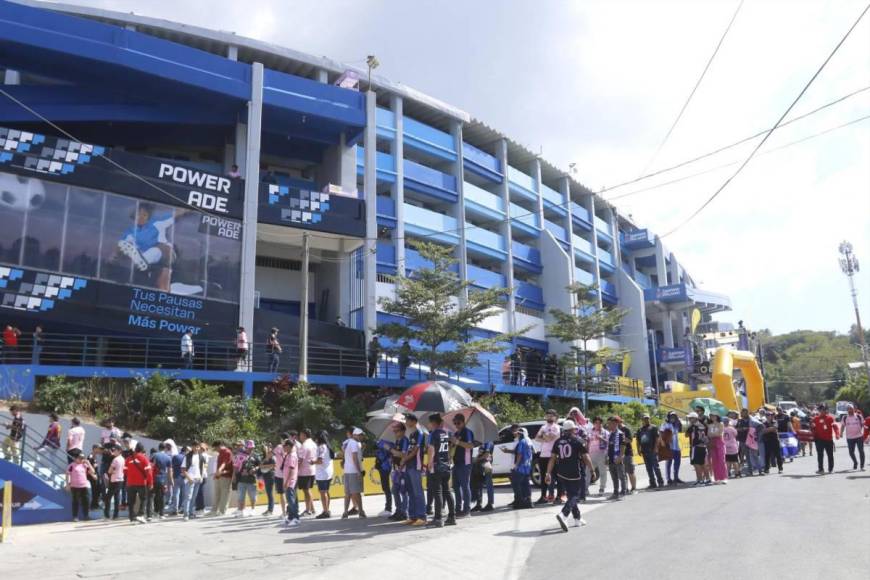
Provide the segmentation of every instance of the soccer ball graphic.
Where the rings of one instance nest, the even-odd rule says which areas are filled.
[[[39,208],[46,199],[45,185],[39,180],[8,173],[0,173],[0,209],[9,209],[15,211],[22,211]]]

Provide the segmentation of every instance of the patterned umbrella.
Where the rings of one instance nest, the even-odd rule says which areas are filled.
[[[392,428],[397,424],[405,424],[405,418],[403,414],[399,413],[381,413],[370,416],[364,427],[378,439],[394,442],[396,438]]]
[[[474,435],[474,441],[481,442],[494,441],[497,437],[499,432],[497,421],[491,413],[474,401],[471,406],[455,411],[449,412],[444,415],[445,423],[452,426],[453,418],[458,415],[462,415],[465,419],[466,426],[471,430]]]
[[[472,398],[465,390],[453,384],[442,381],[428,381],[414,385],[403,392],[399,397],[396,403],[399,407],[415,412],[446,413],[459,410],[471,406]]]
[[[367,415],[372,416],[384,413],[388,413],[393,414],[397,412],[396,403],[399,396],[395,395],[382,397],[375,401],[368,409]]]

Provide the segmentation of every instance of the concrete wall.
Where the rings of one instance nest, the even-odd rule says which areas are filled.
[[[649,367],[648,346],[645,305],[643,289],[632,280],[622,269],[617,268],[617,287],[619,298],[619,306],[629,311],[623,321],[620,340],[622,348],[631,352],[631,364],[626,375],[641,380],[648,384],[651,380],[651,372]]]
[[[544,302],[547,308],[547,312],[544,317],[544,323],[549,324],[553,322],[549,311],[552,307],[570,313],[572,309],[572,296],[566,289],[572,279],[573,259],[549,231],[545,229],[542,232],[540,240],[541,260],[545,266],[541,284]],[[557,354],[562,354],[570,351],[570,345],[556,340],[549,340],[549,352]]]

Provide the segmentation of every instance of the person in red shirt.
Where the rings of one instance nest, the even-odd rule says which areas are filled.
[[[138,523],[143,524],[151,520],[151,503],[149,499],[149,490],[153,488],[153,470],[142,443],[137,443],[134,451],[125,460],[125,472],[127,484],[129,519],[131,523]],[[147,508],[147,521],[143,516],[143,512]]]
[[[4,361],[8,363],[13,363],[17,362],[18,338],[20,335],[20,331],[11,325],[7,324],[2,334],[3,344],[3,349]]]
[[[826,405],[822,404],[818,408],[818,415],[812,419],[812,429],[817,453],[818,469],[816,473],[821,475],[825,473],[823,467],[823,452],[827,455],[828,469],[828,473],[833,472],[834,460],[834,417],[828,414]]]

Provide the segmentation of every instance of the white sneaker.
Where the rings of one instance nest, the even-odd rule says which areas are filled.
[[[243,510],[236,510],[236,512],[234,512],[233,517],[240,518],[238,517],[243,517],[244,513]]]
[[[564,532],[568,532],[567,518],[560,512],[556,513],[556,518],[559,522],[560,526]]]
[[[290,520],[288,523],[288,527],[296,527],[300,525],[300,521],[297,517],[297,519]]]
[[[244,512],[244,517],[252,517],[254,514],[253,508]]]
[[[577,527],[586,526],[587,524],[586,520],[581,517],[582,518],[575,518],[573,521],[573,527]]]
[[[392,514],[392,512],[385,510],[378,514],[378,517],[390,517]]]
[[[146,519],[141,516],[137,516],[139,517],[136,517],[136,522],[141,523],[139,524],[144,524],[146,523]]]

